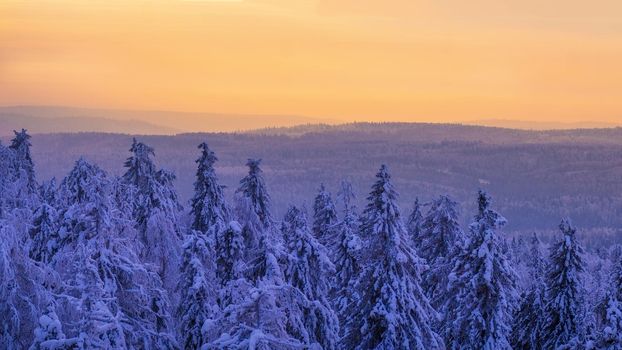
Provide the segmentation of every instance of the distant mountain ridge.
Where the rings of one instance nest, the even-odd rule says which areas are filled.
[[[5,129],[12,126],[19,117],[28,122],[35,122],[33,133],[70,132],[83,131],[140,134],[160,134],[166,135],[184,132],[238,132],[274,126],[291,126],[305,124],[339,123],[335,120],[289,115],[263,115],[212,113],[198,113],[166,111],[101,109],[55,106],[8,106],[0,108],[0,135],[7,135]],[[66,124],[67,118],[74,118],[69,121],[77,125]],[[55,120],[60,124],[56,126],[51,120]],[[131,124],[122,124],[130,120]],[[89,130],[88,125],[94,125]],[[35,120],[27,118],[40,118]],[[129,128],[124,130],[121,126]]]
[[[11,135],[13,130],[27,129],[32,134],[63,133],[91,132],[129,134],[169,135],[178,133],[178,130],[137,120],[116,120],[107,118],[93,117],[89,118],[73,117],[42,117],[20,114],[10,114],[0,113],[0,136]]]
[[[622,127],[622,122],[618,124],[597,122],[561,123],[517,121],[499,119],[483,120],[459,123],[423,122],[348,122],[344,120],[330,119],[291,115],[265,115],[214,113],[201,113],[164,111],[105,109],[53,106],[0,106],[0,136],[9,135],[13,129],[24,127],[32,133],[83,132],[101,132],[135,134],[169,135],[181,133],[208,132],[245,132],[267,134],[283,134],[294,136],[312,132],[324,132],[345,131],[369,127],[365,125],[393,125],[393,127],[413,127],[424,128],[428,125],[441,125],[484,126],[507,129],[540,131],[609,128]]]

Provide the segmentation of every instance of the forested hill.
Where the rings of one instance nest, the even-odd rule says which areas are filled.
[[[383,124],[358,123],[333,127],[323,126],[305,126],[283,129],[263,130],[251,133],[185,134],[174,136],[142,136],[138,138],[155,148],[156,162],[178,175],[175,185],[185,205],[190,197],[196,169],[197,145],[205,140],[218,156],[217,168],[223,183],[227,186],[226,195],[230,196],[247,169],[243,166],[249,157],[262,158],[267,182],[278,214],[282,214],[290,203],[310,206],[313,195],[321,182],[334,192],[341,179],[350,179],[358,196],[357,203],[362,204],[368,187],[380,163],[388,163],[401,195],[399,201],[407,209],[417,196],[425,203],[445,192],[463,204],[462,217],[466,221],[473,213],[472,198],[480,187],[495,195],[497,205],[509,220],[508,230],[550,229],[564,216],[571,215],[577,224],[586,228],[622,228],[622,129],[591,129],[567,131],[522,131],[506,129],[455,125],[389,123]],[[89,133],[34,135],[32,150],[39,180],[64,177],[81,155],[113,173],[120,174],[132,140],[131,135]]]
[[[272,128],[267,128],[255,130],[249,133],[264,135],[284,135],[296,137],[309,134],[323,134],[328,137],[357,138],[363,135],[372,139],[389,139],[395,141],[423,142],[464,141],[491,143],[556,143],[569,142],[622,144],[622,127],[585,129],[557,130],[531,130],[456,124],[418,123],[366,123],[359,122],[339,125],[317,124],[301,125],[292,127]]]

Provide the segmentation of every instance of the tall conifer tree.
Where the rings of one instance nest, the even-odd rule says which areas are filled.
[[[446,298],[442,309],[444,316],[443,329],[448,349],[460,349],[469,348],[490,350],[501,349],[511,349],[510,336],[513,308],[514,303],[517,299],[516,290],[516,276],[502,247],[504,242],[497,231],[506,224],[506,219],[490,208],[490,197],[484,192],[480,190],[478,198],[479,211],[470,227],[470,236],[462,252],[456,258],[449,276],[448,293],[454,298]]]
[[[397,194],[392,185],[387,167],[383,164],[376,176],[377,180],[368,198],[368,204],[362,216],[361,235],[366,244],[362,254],[364,269],[353,284],[353,293],[359,294],[349,308],[350,312],[346,320],[342,347],[350,349],[443,349],[443,341],[433,330],[432,325],[437,316],[420,286],[423,263],[410,246],[408,236],[397,205]]]
[[[581,275],[586,267],[583,258],[583,248],[576,239],[576,229],[568,219],[564,219],[559,227],[563,237],[550,248],[549,265],[546,275],[547,292],[546,313],[546,318],[543,331],[545,341],[544,348],[573,347],[579,343],[584,333],[584,314],[582,298],[583,289],[581,279]]]

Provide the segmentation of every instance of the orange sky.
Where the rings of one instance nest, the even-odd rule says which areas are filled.
[[[0,105],[35,104],[114,108],[265,114],[296,114],[348,120],[458,121],[490,118],[572,122],[581,121],[622,122],[622,1],[616,0],[231,0],[210,1],[52,0],[1,0],[0,5]]]

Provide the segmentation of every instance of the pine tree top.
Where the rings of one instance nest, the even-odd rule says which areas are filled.
[[[218,159],[213,151],[211,150],[206,142],[203,142],[197,147],[202,150],[201,157],[195,161],[199,164],[199,169],[204,168],[212,168],[215,163]]]
[[[249,168],[248,175],[243,178],[240,182],[240,186],[236,191],[236,193],[240,193],[249,200],[254,212],[259,218],[261,222],[264,226],[270,226],[272,223],[272,219],[270,211],[270,197],[267,191],[263,177],[263,172],[259,166],[261,162],[261,159],[248,159],[246,164]]]
[[[257,176],[263,172],[259,166],[260,166],[262,159],[259,158],[257,159],[248,158],[247,161],[246,166],[250,167],[249,168],[249,174],[253,174]]]
[[[11,145],[9,147],[10,149],[19,150],[28,150],[28,149],[31,145],[30,141],[31,137],[27,132],[27,130],[22,128],[21,131],[18,131],[14,130],[14,137],[11,141]],[[28,155],[29,157],[29,152]]]
[[[480,228],[485,227],[489,227],[493,229],[499,229],[507,224],[507,220],[497,212],[489,208],[491,207],[492,201],[490,196],[484,191],[480,190],[478,194],[478,213],[475,217],[475,222],[471,226],[479,224]],[[472,228],[473,231],[477,231],[477,229]]]
[[[400,218],[400,214],[396,206],[396,202],[398,195],[390,181],[391,177],[388,171],[388,167],[383,164],[376,175],[377,180],[372,186],[372,190],[367,198],[369,202],[366,207],[363,213],[363,216],[367,222],[377,216]]]
[[[71,202],[86,203],[94,201],[95,195],[100,195],[103,188],[106,184],[106,175],[104,171],[96,165],[89,163],[85,158],[81,157],[75,162],[73,169],[63,181],[61,185],[67,200]]]
[[[141,177],[153,177],[156,171],[151,156],[155,156],[154,149],[144,143],[137,141],[134,137],[130,151],[132,154],[123,165],[128,169],[123,178],[127,181],[135,185],[140,187]]]

